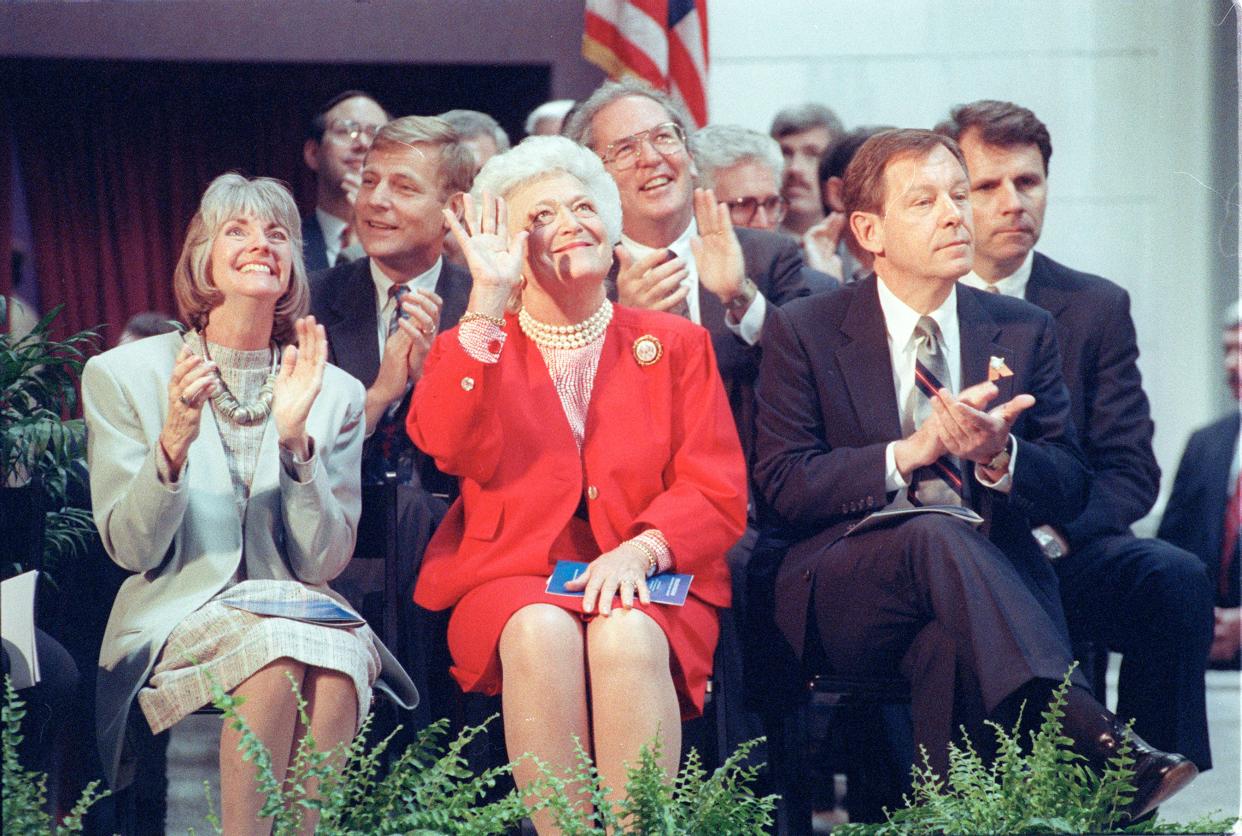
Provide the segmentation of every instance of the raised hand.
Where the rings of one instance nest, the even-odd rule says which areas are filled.
[[[295,324],[297,346],[290,345],[285,347],[274,388],[272,414],[281,445],[297,454],[300,459],[307,459],[310,454],[310,444],[306,432],[306,422],[313,403],[320,391],[328,354],[326,333],[322,325],[317,324],[313,315],[298,320]]]
[[[808,266],[825,273],[839,281],[845,281],[842,260],[837,251],[841,236],[844,232],[846,216],[840,212],[831,212],[823,219],[809,228],[802,236],[804,258]]]
[[[178,354],[168,387],[168,407],[166,419],[159,438],[159,443],[170,466],[172,478],[176,481],[186,460],[188,450],[200,431],[202,412],[207,400],[221,388],[215,363],[198,355],[187,345],[183,345]]]
[[[713,190],[696,188],[694,194],[694,206],[698,235],[692,238],[690,243],[697,269],[698,279],[705,289],[725,302],[731,300],[741,292],[745,277],[745,266],[741,248],[733,229],[732,222],[727,205],[717,202]]]
[[[682,284],[688,273],[688,266],[685,260],[675,256],[669,250],[658,249],[635,262],[625,246],[619,243],[614,250],[618,265],[617,286],[618,302],[626,306],[656,310],[669,311],[679,306],[688,296],[690,286]]]
[[[610,614],[614,595],[620,594],[622,606],[626,609],[632,608],[635,597],[645,604],[650,604],[650,593],[646,583],[647,556],[637,547],[623,542],[616,548],[601,555],[591,562],[583,573],[573,580],[566,583],[566,588],[571,590],[584,589],[583,612],[590,613],[598,606],[600,615],[606,616]]]
[[[484,193],[478,207],[471,195],[464,195],[463,200],[465,225],[448,209],[443,210],[445,219],[465,258],[473,280],[468,309],[491,316],[503,316],[508,299],[520,288],[526,255],[526,244],[530,233],[524,230],[511,236],[508,230],[507,207],[503,199]]]
[[[361,170],[351,170],[346,171],[341,180],[341,188],[351,208],[356,202],[357,195],[361,185]],[[356,234],[352,237],[351,244],[356,240]]]

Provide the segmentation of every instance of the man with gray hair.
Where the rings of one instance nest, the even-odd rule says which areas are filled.
[[[697,234],[696,210],[707,211],[710,192],[695,193],[696,161],[687,145],[688,126],[693,124],[681,105],[662,92],[636,79],[604,83],[572,113],[564,129],[564,135],[597,152],[619,188],[623,211],[622,243],[617,249],[616,295],[623,305],[679,312],[711,331],[720,371],[747,455],[753,438],[753,384],[758,370],[759,350],[767,308],[808,293],[802,275],[802,259],[795,244],[785,237],[761,230],[733,229],[722,247],[723,258],[709,257]]]
[[[717,200],[727,206],[735,227],[775,230],[785,216],[786,202],[778,192],[784,166],[779,145],[767,135],[736,125],[709,125],[694,133],[689,139],[689,148],[699,170],[698,186],[714,190]]]
[[[776,113],[769,133],[779,143],[786,162],[782,194],[788,203],[788,210],[783,225],[784,230],[800,238],[825,216],[818,179],[819,161],[832,142],[844,133],[843,124],[833,111],[820,104],[809,103],[784,109]]]
[[[465,109],[453,109],[438,116],[457,131],[461,142],[471,151],[476,161],[476,172],[495,154],[509,149],[511,144],[508,135],[494,118],[483,112]]]
[[[530,112],[524,124],[525,133],[529,136],[542,135],[559,135],[565,118],[575,103],[574,99],[561,99],[546,102],[540,105]]]

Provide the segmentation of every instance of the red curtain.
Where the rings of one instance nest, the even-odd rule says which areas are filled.
[[[516,135],[523,115],[547,97],[548,67],[444,67],[215,64],[8,59],[0,64],[0,82],[27,193],[42,309],[65,303],[58,335],[106,324],[105,343],[112,344],[129,315],[151,308],[177,314],[170,281],[186,227],[208,182],[224,171],[275,177],[289,183],[305,212],[313,202],[313,178],[300,160],[304,126],[316,107],[343,88],[369,89],[396,114],[441,112],[452,107],[472,107],[492,113]]]

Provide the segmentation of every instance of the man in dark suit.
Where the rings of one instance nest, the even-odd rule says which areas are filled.
[[[959,140],[969,168],[977,248],[973,271],[961,280],[970,286],[1025,299],[1053,314],[1062,351],[1062,373],[1070,393],[1071,414],[1094,477],[1086,502],[1072,519],[1042,524],[1032,532],[1059,577],[1062,600],[1073,639],[1101,640],[1123,655],[1118,691],[1118,714],[1135,719],[1135,730],[1156,747],[1186,754],[1202,770],[1211,767],[1203,676],[1211,637],[1211,589],[1202,562],[1158,539],[1136,538],[1129,527],[1150,511],[1158,495],[1160,472],[1152,448],[1153,422],[1137,365],[1138,351],[1127,292],[1110,281],[1065,267],[1034,249],[1041,232],[1047,197],[1047,171],[1052,149],[1047,128],[1030,110],[1008,102],[981,101],[958,107],[938,130]]]
[[[1216,665],[1237,668],[1241,659],[1239,649],[1242,644],[1242,585],[1238,572],[1242,563],[1242,539],[1238,535],[1242,518],[1242,494],[1239,490],[1239,412],[1235,410],[1192,434],[1178,467],[1172,491],[1161,521],[1157,536],[1197,556],[1207,568],[1215,593],[1214,621],[1215,627],[1209,658]],[[1225,367],[1235,404],[1242,402],[1242,310],[1236,302],[1229,311],[1224,332]]]
[[[468,188],[474,173],[473,157],[448,124],[433,117],[404,117],[387,123],[378,131],[365,159],[355,207],[357,230],[367,257],[311,275],[311,311],[327,330],[331,361],[367,385],[365,408],[369,436],[363,454],[363,485],[397,484],[397,538],[402,554],[397,583],[403,595],[411,589],[426,543],[448,507],[444,497],[455,492],[455,480],[439,472],[430,458],[415,448],[403,429],[411,390],[421,374],[423,360],[438,331],[454,327],[464,311],[470,288],[469,273],[441,258],[441,249],[446,227],[442,213],[455,193]],[[426,684],[424,636],[414,635],[417,646],[407,650],[414,658],[403,660],[420,687]]]
[[[776,623],[804,663],[848,675],[900,674],[910,680],[916,740],[926,746],[934,766],[946,769],[946,745],[959,722],[976,731],[985,717],[1010,718],[1023,698],[1039,703],[1072,662],[1055,576],[1031,535],[1031,519],[1061,522],[1072,518],[1086,497],[1088,475],[1075,439],[1051,316],[1023,302],[956,286],[970,268],[973,251],[968,176],[956,142],[928,131],[904,130],[880,133],[865,142],[846,171],[845,196],[851,231],[875,259],[876,276],[827,294],[793,302],[770,318],[759,385],[757,484],[776,515],[795,533],[776,577]],[[1091,695],[1076,673],[1066,704],[1065,731],[1094,766],[1101,769],[1127,732]],[[1135,739],[1139,790],[1130,812],[1140,816],[1194,778],[1195,765]],[[928,505],[975,510],[978,525],[927,510]],[[871,511],[905,509],[909,516],[864,522]]]
[[[353,203],[358,187],[362,161],[377,131],[390,117],[370,94],[357,90],[346,90],[326,102],[309,121],[303,147],[303,161],[316,174],[316,208],[303,218],[303,252],[307,271],[312,272],[360,258],[363,250],[353,229]]]

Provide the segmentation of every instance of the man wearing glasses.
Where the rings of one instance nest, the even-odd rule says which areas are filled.
[[[682,107],[665,94],[638,80],[603,83],[572,115],[564,130],[565,135],[598,153],[619,188],[623,213],[622,243],[617,250],[616,299],[623,305],[681,313],[711,331],[719,368],[749,460],[753,435],[753,386],[758,370],[759,352],[767,306],[808,294],[802,275],[803,261],[795,242],[777,234],[759,230],[726,228],[715,234],[728,235],[739,247],[725,269],[699,270],[691,243],[699,237],[695,211],[695,160],[686,145],[687,127],[692,123]]]
[[[727,218],[705,217],[716,205],[712,191],[695,192],[696,163],[685,142],[691,121],[684,109],[665,94],[638,80],[603,83],[570,117],[562,133],[598,153],[618,187],[622,206],[622,244],[618,246],[615,279],[616,299],[623,305],[676,312],[705,327],[711,334],[718,365],[749,466],[753,459],[755,387],[765,320],[770,307],[810,293],[803,277],[803,260],[796,241],[784,235],[760,229],[734,228]],[[733,610],[722,615],[720,676],[737,681],[740,662],[737,625],[744,622],[746,566],[757,535],[754,523],[727,557],[733,576]],[[729,728],[730,743],[754,736],[754,729]],[[741,687],[724,687],[725,700],[740,700]],[[724,236],[728,245],[721,248],[704,246],[712,236]],[[741,718],[740,706],[729,705],[725,717]],[[720,248],[728,251],[730,257],[722,261],[709,256]]]
[[[316,175],[316,210],[303,219],[303,247],[307,272],[347,263],[364,255],[353,227],[353,201],[358,189],[363,159],[380,127],[390,120],[388,114],[371,95],[360,90],[347,90],[330,99],[309,122],[303,149],[303,161]]]
[[[727,206],[734,226],[772,231],[778,229],[788,210],[788,202],[779,192],[785,165],[779,144],[768,135],[736,125],[709,125],[693,133],[688,144],[699,173],[698,186],[714,191],[717,200]],[[813,294],[836,287],[837,283],[816,270],[804,269],[802,277]]]

